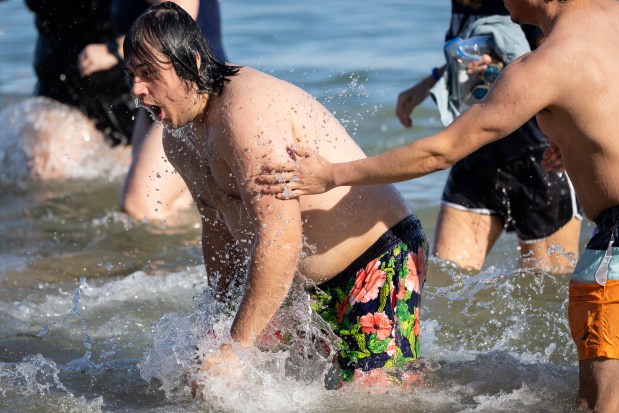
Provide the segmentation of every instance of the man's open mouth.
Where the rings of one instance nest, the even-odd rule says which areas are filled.
[[[140,101],[140,106],[148,111],[151,116],[152,116],[154,120],[161,121],[162,114],[162,110],[159,106],[155,105],[150,105],[143,103],[145,102]]]
[[[160,118],[162,112],[160,107],[155,105],[151,105],[147,107],[147,111],[148,109],[156,118]]]

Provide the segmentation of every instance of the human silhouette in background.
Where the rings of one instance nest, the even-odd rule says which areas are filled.
[[[161,144],[162,126],[153,123],[141,109],[137,108],[126,78],[122,56],[122,43],[124,35],[134,20],[151,4],[161,2],[157,0],[114,0],[76,1],[68,8],[66,2],[25,0],[27,5],[34,12],[38,36],[34,62],[35,72],[38,80],[36,94],[75,108],[92,120],[110,147],[120,148],[131,144],[131,162],[123,184],[120,203],[121,209],[136,219],[155,219],[164,220],[179,209],[187,209],[192,202],[180,177],[174,174],[164,155]],[[220,57],[225,59],[221,35],[219,0],[176,0],[178,4],[185,8],[198,23]],[[80,141],[76,139],[73,151],[79,151]]]
[[[444,188],[434,243],[434,255],[473,270],[481,269],[490,250],[503,231],[515,231],[519,240],[521,267],[538,267],[551,272],[566,273],[573,268],[577,255],[581,217],[573,189],[566,174],[545,171],[540,164],[548,141],[536,124],[534,118],[506,138],[487,144],[452,166]],[[491,16],[503,16],[508,19],[508,12],[501,0],[452,0],[451,20],[446,36],[446,42],[461,36],[479,20]],[[431,90],[444,75],[447,64],[439,68],[434,68],[428,76],[398,96],[396,114],[403,125],[408,128],[412,126],[410,113],[431,94]],[[532,49],[541,40],[539,29],[526,24],[523,29]],[[475,69],[482,74],[492,64],[490,56],[486,55]]]
[[[90,118],[111,146],[130,144],[137,109],[124,74],[122,62],[116,60],[105,70],[85,76],[81,74],[78,65],[78,55],[85,46],[92,43],[106,44],[114,41],[116,37],[111,24],[111,0],[78,0],[71,2],[70,7],[64,0],[25,0],[26,5],[35,15],[35,25],[38,33],[33,65],[37,78],[36,95],[47,97],[80,110]]]

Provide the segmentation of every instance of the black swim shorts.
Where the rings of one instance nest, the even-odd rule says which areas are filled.
[[[482,214],[496,215],[502,219],[506,231],[515,231],[522,242],[533,242],[549,237],[574,217],[582,218],[581,209],[577,202],[574,190],[566,173],[546,172],[541,164],[544,149],[540,148],[534,151],[528,156],[508,162],[498,167],[481,166],[464,158],[452,167],[442,195],[442,204],[461,210]]]

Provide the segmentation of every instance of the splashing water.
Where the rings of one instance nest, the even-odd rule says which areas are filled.
[[[3,126],[0,130],[0,162],[3,166],[0,176],[0,184],[13,184],[17,182],[33,180],[54,180],[72,178],[83,178],[90,179],[105,176],[109,179],[121,176],[129,165],[130,153],[127,148],[112,149],[106,144],[102,135],[86,117],[77,110],[42,97],[24,99],[0,110],[0,122]]]

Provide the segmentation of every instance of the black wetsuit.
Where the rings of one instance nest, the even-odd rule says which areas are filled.
[[[34,60],[34,69],[38,79],[36,95],[45,96],[78,108],[96,123],[97,128],[102,131],[109,145],[130,144],[136,111],[135,101],[130,92],[130,88],[120,63],[111,69],[94,73],[90,76],[80,77],[77,65],[78,55],[85,46],[92,43],[106,43],[115,40],[116,36],[111,26],[111,0],[25,0],[26,4],[35,14],[35,22],[38,32],[38,36]]]

